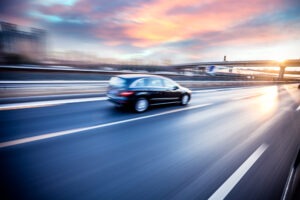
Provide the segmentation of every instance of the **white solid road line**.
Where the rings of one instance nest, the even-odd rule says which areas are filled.
[[[220,89],[214,89],[198,90],[192,90],[192,93],[199,93],[214,92],[226,92],[234,90],[239,90],[244,89],[242,90],[248,89],[246,90],[252,89],[254,88],[222,88]]]
[[[18,103],[4,104],[0,105],[0,111],[3,110],[11,110],[18,109],[33,108],[42,107],[58,105],[62,104],[75,103],[87,102],[96,101],[100,101],[107,100],[107,97],[91,97],[89,98],[82,98],[70,99],[56,100],[42,101],[30,102]]]
[[[254,97],[256,96],[254,95],[247,95],[249,96],[245,96],[232,98],[232,100],[240,100],[249,98]]]
[[[175,113],[187,110],[195,109],[211,105],[213,104],[199,104],[201,105],[190,106],[183,108],[168,111],[160,113],[145,116],[128,119],[114,122],[87,127],[74,129],[63,131],[45,134],[26,138],[9,141],[0,143],[0,148],[8,147],[31,142],[60,136],[77,133],[79,132],[91,130],[110,126],[120,124],[136,121],[144,119],[151,118],[163,115]]]
[[[221,91],[221,89],[211,89],[209,90],[192,90],[192,93],[203,93],[210,92]]]
[[[0,84],[61,84],[70,83],[68,84],[77,83],[107,83],[110,81],[96,80],[35,80],[26,80],[22,81],[16,80],[12,81],[8,80],[3,80],[5,81],[0,81]]]
[[[282,198],[280,199],[285,200],[287,199],[288,190],[290,187],[292,177],[294,173],[294,168],[293,166],[290,172],[288,177],[287,184],[285,187]]]
[[[219,200],[224,199],[237,184],[247,172],[260,157],[268,147],[268,145],[266,144],[262,144],[239,168],[219,187],[215,193],[213,193],[209,200]]]
[[[14,103],[4,104],[0,105],[0,111],[7,110],[14,110],[19,109],[34,108],[43,107],[54,106],[63,104],[76,103],[86,102],[97,101],[102,101],[107,100],[107,97],[91,97],[87,98],[80,98],[70,99],[54,100],[38,101],[28,102],[18,103]],[[204,92],[219,91],[214,89],[215,90],[205,90],[193,91],[193,93],[195,92],[197,93]]]

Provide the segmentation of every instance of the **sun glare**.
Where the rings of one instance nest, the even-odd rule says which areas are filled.
[[[270,113],[276,109],[277,108],[278,100],[278,90],[277,86],[272,86],[274,87],[268,87],[263,89],[262,92],[263,95],[259,98],[259,102],[260,102],[259,106],[259,110],[261,114],[265,114]]]
[[[288,59],[281,57],[283,58],[277,58],[274,60],[280,63],[283,63]]]

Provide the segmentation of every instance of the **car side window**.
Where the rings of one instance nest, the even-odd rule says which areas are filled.
[[[146,86],[145,81],[145,79],[143,78],[141,79],[139,79],[133,82],[130,86],[130,88],[138,88],[145,87]]]
[[[155,88],[164,87],[163,80],[159,78],[149,78],[147,82],[147,87],[153,87]]]
[[[164,79],[164,87],[168,88],[172,88],[177,85],[176,83],[170,80],[166,79]]]

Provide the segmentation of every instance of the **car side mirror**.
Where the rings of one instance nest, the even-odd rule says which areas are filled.
[[[174,87],[173,85],[173,90],[175,90],[179,89],[179,88],[176,84]]]

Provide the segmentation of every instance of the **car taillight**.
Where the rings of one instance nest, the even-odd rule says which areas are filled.
[[[127,97],[134,94],[134,92],[132,91],[122,91],[124,92],[120,92],[119,95],[119,96],[126,97]]]

